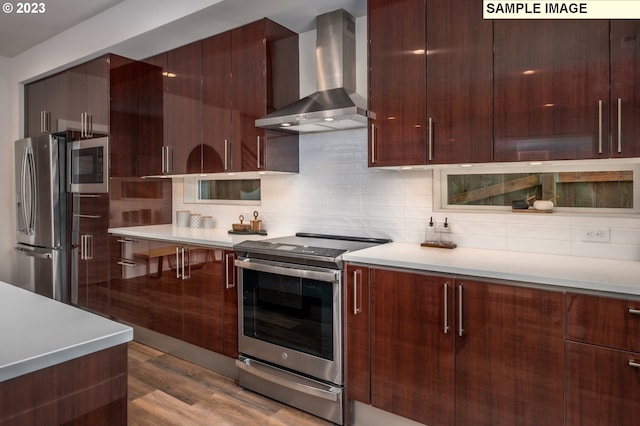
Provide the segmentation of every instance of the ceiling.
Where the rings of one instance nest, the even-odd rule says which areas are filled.
[[[341,8],[358,17],[366,15],[366,0],[268,0],[224,0],[201,11],[129,40],[114,48],[112,53],[116,53],[134,58],[140,58],[239,26],[263,17],[267,17],[299,33],[308,31],[315,28],[315,17],[320,14]],[[13,57],[77,24],[122,2],[136,0],[58,0],[46,3],[46,12],[42,14],[17,14],[15,8],[12,13],[0,12],[0,56]],[[9,2],[15,6],[17,2]]]
[[[17,2],[3,2],[3,10],[0,14],[0,56],[12,57],[93,16],[123,1],[124,0],[55,0],[57,1],[44,3],[45,7],[44,13],[17,13]],[[6,6],[13,5],[12,13],[7,13]]]

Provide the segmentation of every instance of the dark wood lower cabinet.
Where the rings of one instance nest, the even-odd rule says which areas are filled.
[[[178,245],[172,242],[154,241],[137,238],[121,237],[115,235],[110,238],[112,252],[110,290],[110,316],[184,341],[209,350],[235,358],[238,354],[237,288],[233,252],[211,247]]]
[[[370,323],[371,319],[370,286],[370,267],[347,264],[345,271],[345,285],[344,289],[345,313],[345,390],[347,399],[359,401],[366,404],[371,404],[371,342]]]
[[[5,381],[0,382],[0,424],[4,426],[61,425],[123,426],[127,424],[127,344],[123,344],[91,354]]]
[[[564,420],[564,398],[563,375],[564,371],[563,302],[563,293],[532,288],[495,284],[491,282],[457,279],[455,297],[458,304],[456,312],[455,373],[455,383],[456,425],[513,426],[562,425]]]
[[[637,425],[640,417],[640,397],[637,392],[640,381],[640,354],[573,342],[566,342],[566,426],[596,426],[607,425],[626,426]]]
[[[562,425],[564,421],[564,368],[563,293],[490,281],[473,280],[406,270],[396,270],[347,264],[345,292],[346,397],[428,425]]]
[[[372,268],[371,275],[372,328],[371,341],[372,348],[371,363],[371,401],[374,406],[416,421],[431,425],[452,425],[454,416],[454,382],[453,331],[448,326],[446,311],[450,311],[450,299],[446,295],[453,282],[453,278]]]
[[[220,288],[223,280],[223,250],[219,249],[191,248],[187,254],[191,264],[190,278],[183,280],[183,317],[184,323],[183,340],[216,352],[221,353],[223,348],[223,331],[222,326],[223,304],[223,294]]]

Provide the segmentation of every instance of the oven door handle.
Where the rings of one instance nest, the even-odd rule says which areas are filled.
[[[235,267],[247,269],[263,272],[314,280],[326,282],[337,283],[340,279],[340,271],[332,270],[321,271],[298,268],[294,268],[282,266],[264,261],[253,261],[250,259],[235,259]]]
[[[290,380],[268,372],[260,368],[258,364],[253,366],[248,358],[244,362],[236,359],[236,366],[241,369],[259,378],[302,393],[335,402],[338,400],[338,394],[341,390],[327,385],[328,390],[310,386],[302,383],[296,382]]]

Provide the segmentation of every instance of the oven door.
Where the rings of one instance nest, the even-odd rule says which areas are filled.
[[[74,193],[108,193],[108,175],[109,171],[108,160],[109,156],[108,147],[108,137],[81,140],[68,143],[67,164],[67,169],[68,191]]]
[[[342,363],[342,352],[341,271],[295,265],[263,260],[240,258],[235,263],[239,270],[239,351],[244,355],[258,359],[325,381],[339,385],[343,384]]]

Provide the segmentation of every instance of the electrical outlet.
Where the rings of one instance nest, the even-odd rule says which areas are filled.
[[[587,228],[583,230],[583,234],[582,241],[587,242],[610,243],[610,228]]]

